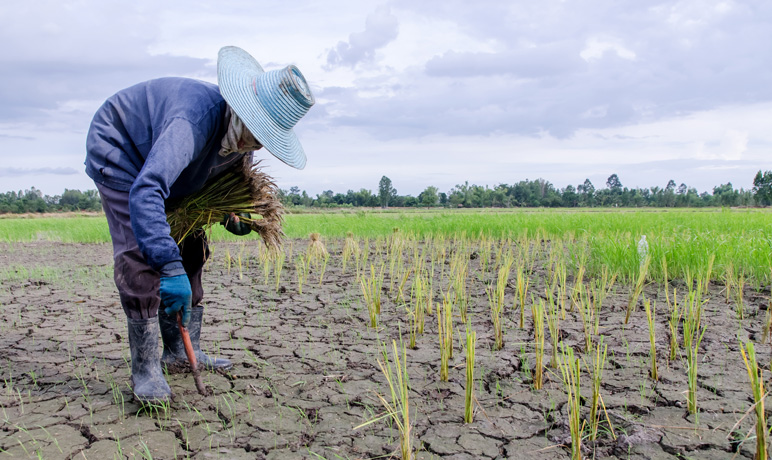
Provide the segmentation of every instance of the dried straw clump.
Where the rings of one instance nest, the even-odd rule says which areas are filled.
[[[308,248],[308,253],[311,258],[316,259],[326,259],[328,256],[328,252],[323,244],[320,239],[320,233],[310,233],[310,244]]]
[[[360,256],[360,248],[358,244],[354,238],[353,232],[348,232],[345,240],[343,253],[348,256],[352,255],[356,256]]]
[[[250,224],[252,229],[258,233],[267,247],[271,249],[280,249],[283,237],[282,224],[283,206],[279,198],[279,191],[271,177],[261,171],[259,163],[253,164],[250,156],[246,156],[242,164],[231,169],[210,181],[199,191],[182,199],[167,212],[167,220],[171,229],[171,235],[178,243],[198,228],[207,228],[222,221],[223,216],[232,212],[252,214],[252,218],[240,217],[241,220]]]

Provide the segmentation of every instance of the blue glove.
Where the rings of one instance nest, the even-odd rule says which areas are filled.
[[[176,317],[176,313],[182,312],[182,323],[186,328],[190,320],[191,312],[192,290],[187,274],[173,276],[162,276],[160,279],[160,295],[163,305],[166,306],[165,313]]]
[[[250,213],[239,213],[238,216],[234,213],[229,214],[225,214],[221,222],[221,224],[225,226],[226,230],[227,230],[233,234],[239,236],[248,235],[251,231],[251,225],[239,219],[242,217],[250,219],[251,217]]]

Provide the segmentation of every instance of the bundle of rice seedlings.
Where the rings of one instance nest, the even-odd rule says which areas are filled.
[[[282,223],[283,206],[279,198],[279,190],[271,178],[260,169],[260,162],[253,164],[249,154],[240,165],[231,169],[210,181],[199,191],[182,199],[170,207],[167,213],[167,220],[171,229],[171,236],[179,243],[197,229],[207,229],[223,220],[223,216],[233,213],[250,213],[252,218],[240,217],[241,221],[248,223],[260,236],[267,247],[273,249],[280,249],[283,236]]]
[[[343,250],[343,271],[345,274],[346,267],[349,259],[354,255],[355,261],[359,257],[360,253],[360,249],[359,245],[355,239],[352,232],[347,232],[347,234]]]
[[[320,233],[311,233],[309,237],[310,237],[310,244],[308,248],[308,253],[311,258],[317,260],[322,260],[328,258],[328,253],[324,245],[320,239]]]

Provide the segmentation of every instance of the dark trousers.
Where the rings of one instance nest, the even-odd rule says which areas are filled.
[[[159,295],[160,275],[147,264],[137,244],[131,225],[129,210],[129,193],[115,190],[97,183],[112,240],[114,253],[114,278],[125,314],[132,319],[143,319],[156,317],[161,303]],[[184,239],[179,245],[184,267],[190,281],[192,292],[192,306],[198,306],[203,298],[202,277],[203,267],[210,254],[204,230],[199,230]]]

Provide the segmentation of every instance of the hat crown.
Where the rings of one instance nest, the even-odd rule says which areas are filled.
[[[253,85],[255,95],[270,117],[280,126],[285,129],[292,129],[295,125],[308,111],[315,102],[314,98],[303,75],[293,64],[282,69],[266,72],[256,76]]]

